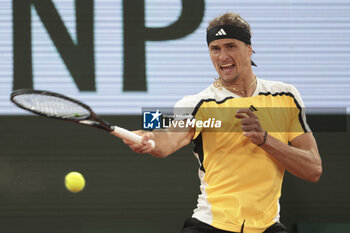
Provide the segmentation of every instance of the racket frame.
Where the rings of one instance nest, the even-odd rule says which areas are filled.
[[[39,90],[25,89],[20,89],[12,92],[10,96],[10,100],[19,107],[23,109],[31,112],[38,115],[50,118],[67,121],[90,126],[106,130],[106,131],[110,132],[114,131],[114,126],[113,126],[109,123],[103,120],[87,105],[77,100],[61,94],[48,91]],[[23,94],[36,94],[48,96],[51,96],[63,99],[74,103],[82,107],[87,110],[90,114],[90,115],[84,118],[79,119],[65,118],[57,116],[52,115],[48,115],[39,111],[37,111],[34,109],[28,108],[21,104],[15,101],[15,97]]]
[[[87,105],[77,100],[61,94],[53,92],[40,90],[26,89],[19,89],[12,92],[10,96],[10,100],[19,107],[23,109],[31,112],[35,114],[54,119],[69,121],[74,123],[86,125],[105,130],[114,135],[119,137],[139,143],[143,142],[142,141],[142,137],[136,134],[118,126],[112,125],[108,122],[103,120]],[[78,119],[67,118],[51,115],[46,114],[39,111],[35,111],[34,109],[28,108],[21,104],[15,101],[15,97],[22,94],[41,94],[41,95],[57,97],[74,103],[82,107],[88,111],[90,115],[84,118]],[[156,147],[155,146],[155,142],[152,140],[147,141],[150,143],[152,148]]]

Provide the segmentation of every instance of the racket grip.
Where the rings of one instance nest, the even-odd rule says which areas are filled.
[[[136,143],[141,143],[142,141],[142,136],[136,134],[130,131],[123,128],[117,126],[113,126],[113,132],[114,135],[119,137],[123,139],[128,139],[126,140],[132,141]],[[151,145],[152,149],[155,148],[155,144],[154,140],[150,140],[148,141]]]

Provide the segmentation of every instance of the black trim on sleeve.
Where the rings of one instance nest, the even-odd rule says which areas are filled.
[[[198,156],[200,164],[200,171],[201,169],[204,173],[205,171],[203,164],[204,157],[203,146],[202,133],[200,133],[197,137],[197,138],[193,140],[195,146],[194,148],[194,152],[198,154]],[[195,107],[192,113],[192,116],[196,117],[195,116],[201,106],[204,102],[209,102],[213,101],[219,104],[223,103],[230,99],[231,99],[235,98],[231,96],[230,97],[226,97],[226,98],[220,101],[216,101],[216,100],[212,98],[206,99],[201,99]]]
[[[201,165],[200,168],[204,173],[205,171],[203,164],[204,157],[203,146],[202,133],[200,133],[197,137],[197,138],[193,140],[195,146],[194,148],[194,152],[198,154],[200,165]],[[192,116],[196,117],[195,116],[201,106],[204,102],[209,102],[213,101],[219,104],[223,103],[230,99],[231,99],[235,98],[231,96],[230,97],[226,97],[226,98],[220,101],[216,101],[216,100],[211,98],[209,99],[201,99],[198,103],[194,109],[192,113]]]
[[[198,158],[200,163],[200,168],[204,173],[205,171],[203,164],[204,157],[203,148],[202,134],[200,133],[195,140],[193,140],[195,146],[194,148],[194,152],[198,154]]]
[[[290,92],[277,92],[273,94],[270,92],[259,92],[258,96],[259,95],[263,95],[268,96],[268,95],[275,96],[280,95],[278,96],[283,96],[283,95],[292,97],[296,106],[299,110],[299,114],[298,115],[299,121],[303,129],[304,133],[308,132],[308,130],[306,128],[305,123],[302,116],[302,109],[300,105],[293,94]]]
[[[196,116],[195,115],[198,111],[201,105],[205,102],[211,102],[213,101],[217,103],[217,104],[221,104],[225,102],[230,99],[232,99],[235,97],[230,96],[228,97],[227,97],[224,99],[220,101],[216,101],[216,100],[211,98],[209,99],[203,99],[200,101],[198,103],[194,109],[192,113],[192,116]]]

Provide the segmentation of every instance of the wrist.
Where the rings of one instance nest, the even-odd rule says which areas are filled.
[[[261,146],[265,144],[267,139],[268,132],[266,130],[264,134],[263,141],[259,144],[257,145],[260,146]]]

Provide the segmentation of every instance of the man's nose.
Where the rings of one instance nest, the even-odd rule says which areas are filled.
[[[228,59],[229,57],[229,56],[228,52],[224,49],[220,51],[219,58],[220,61],[224,61]]]

